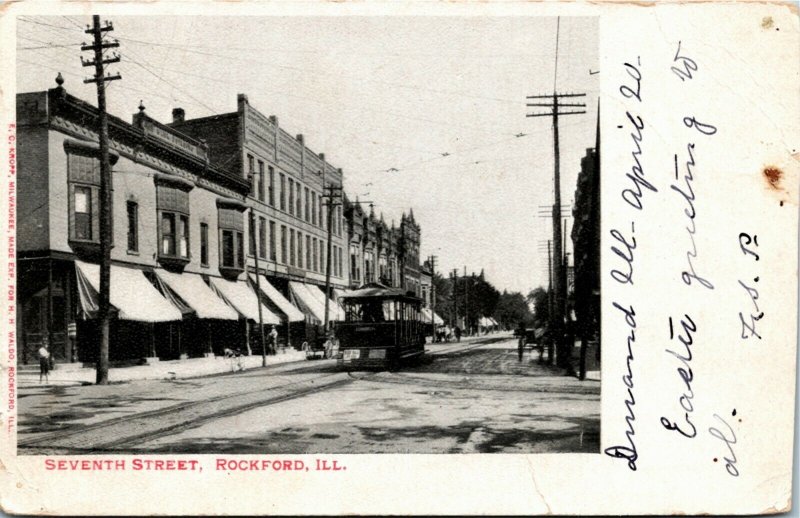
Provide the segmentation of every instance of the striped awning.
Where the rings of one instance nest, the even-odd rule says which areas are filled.
[[[288,322],[293,322],[306,320],[303,312],[298,309],[275,288],[267,279],[264,275],[259,275],[259,286],[262,293],[268,300],[274,304],[283,315]],[[253,286],[255,286],[255,276],[250,274]]]
[[[439,315],[434,312],[429,308],[423,308],[422,311],[423,317],[426,323],[432,321],[436,325],[443,325],[444,321]]]
[[[220,297],[241,316],[255,322],[259,322],[259,316],[258,311],[260,305],[262,313],[261,316],[263,324],[280,324],[280,318],[271,311],[259,301],[255,293],[248,285],[246,281],[230,281],[222,278],[212,277],[209,283],[214,292]]]
[[[340,321],[345,319],[345,313],[341,304],[336,300],[332,299],[328,299],[329,321]],[[305,285],[308,290],[317,300],[324,309],[326,302],[326,298],[327,298],[323,289],[315,285]]]
[[[324,304],[321,304],[308,289],[307,285],[303,283],[294,281],[289,281],[289,287],[293,303],[303,312],[309,322],[316,324],[322,324],[324,321],[324,312],[325,314]]]
[[[172,300],[179,308],[181,301],[186,305],[196,314],[197,318],[206,319],[237,320],[238,316],[237,312],[227,304],[205,283],[200,275],[192,273],[175,273],[159,269],[155,271],[157,280],[162,286],[162,292],[166,292],[168,299],[177,295],[181,300]]]
[[[110,303],[116,311],[118,319],[143,322],[165,322],[183,319],[181,311],[169,301],[147,280],[142,270],[114,265],[110,266]],[[99,307],[100,267],[96,264],[87,263],[76,260],[76,272],[80,303],[84,315],[90,318],[94,317]]]

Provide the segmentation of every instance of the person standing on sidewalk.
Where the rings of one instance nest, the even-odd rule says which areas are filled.
[[[456,326],[454,330],[455,337],[457,342],[460,342],[462,332],[460,327],[458,326]]]
[[[278,333],[273,324],[268,335],[269,353],[272,355],[276,354],[277,348],[277,343]]]
[[[42,345],[38,351],[39,362],[40,366],[40,385],[43,377],[49,383],[50,357],[49,348],[48,350],[49,345],[47,341],[47,336],[43,337],[43,341]]]

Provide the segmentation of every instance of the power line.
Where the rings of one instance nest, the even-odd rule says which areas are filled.
[[[557,18],[557,26],[556,41],[555,52],[554,75],[554,83],[553,92],[557,91],[557,82],[558,60],[559,34],[560,30],[560,15]]]

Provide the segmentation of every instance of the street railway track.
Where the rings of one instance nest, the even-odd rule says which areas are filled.
[[[333,388],[341,387],[360,380],[390,383],[406,383],[410,381],[426,386],[440,386],[441,382],[397,373],[392,374],[407,380],[385,378],[372,380],[382,372],[346,372],[336,371],[309,379],[294,381],[276,386],[182,403],[164,408],[111,419],[82,427],[78,426],[44,434],[18,441],[17,448],[24,449],[68,450],[74,452],[117,452],[144,442],[179,433],[185,430],[197,427],[214,420],[238,414],[257,408],[276,404]],[[506,338],[494,337],[467,344],[458,344],[444,350],[428,353],[432,356],[463,353]],[[228,407],[224,404],[233,400],[248,400]],[[322,384],[317,383],[342,375],[346,377]],[[299,368],[280,373],[302,371],[306,368]],[[271,397],[264,397],[265,392],[271,393]]]
[[[143,442],[178,433],[184,430],[197,427],[210,421],[226,417],[257,408],[271,405],[341,386],[372,377],[378,373],[345,373],[336,372],[322,376],[272,387],[184,403],[165,408],[112,419],[87,426],[49,433],[18,442],[18,448],[29,449],[43,448],[50,450],[64,449],[77,451],[82,450],[87,453],[119,450]],[[226,407],[222,403],[236,399],[249,399],[250,401]],[[287,391],[270,397],[256,397],[266,392],[274,392]],[[327,383],[315,384],[320,381],[336,376],[342,378]],[[202,412],[208,407],[217,405],[222,408],[208,412]],[[290,390],[298,385],[312,385],[298,390]],[[91,442],[91,435],[100,436],[99,440]]]
[[[488,383],[483,383],[475,378],[469,373],[463,373],[463,378],[459,380],[434,379],[403,372],[394,372],[392,373],[382,373],[382,376],[364,380],[373,383],[384,383],[406,385],[412,384],[421,386],[441,389],[449,387],[461,389],[471,389],[483,391],[504,392],[549,393],[585,395],[596,395],[600,393],[600,385],[593,382],[581,382],[582,384],[571,387],[553,383],[539,383],[534,387],[498,387]],[[490,377],[505,376],[514,376],[516,375],[499,374],[480,374],[480,376]],[[527,379],[537,379],[534,375]]]
[[[505,340],[508,338],[506,337],[492,337],[479,340],[470,344],[466,343],[463,345],[457,342],[452,347],[442,350],[427,352],[425,353],[433,356],[439,356],[448,354],[465,352],[483,346]]]

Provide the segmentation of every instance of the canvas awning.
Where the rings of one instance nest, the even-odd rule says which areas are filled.
[[[443,325],[444,321],[439,315],[434,312],[429,308],[423,308],[422,311],[424,320],[427,324],[433,320],[434,325]]]
[[[147,280],[142,270],[113,265],[110,266],[110,303],[117,311],[117,318],[124,320],[147,322],[163,322],[183,319],[180,310],[160,294],[156,288]],[[80,303],[84,314],[93,318],[99,308],[100,269],[99,265],[75,260],[76,272]]]
[[[346,295],[352,292],[354,290],[343,289],[337,288],[333,288],[334,300],[339,301],[340,301],[341,297]]]
[[[285,316],[288,322],[305,321],[305,315],[298,309],[275,288],[267,279],[264,275],[259,275],[259,286],[264,296],[270,300]],[[255,286],[255,278],[251,273],[250,276]]]
[[[209,279],[210,286],[218,296],[219,296],[240,315],[248,319],[258,322],[259,318],[258,308],[260,304],[262,312],[262,322],[265,324],[280,324],[280,318],[270,311],[267,307],[260,303],[255,293],[248,285],[245,281],[231,281],[221,278],[213,277]]]
[[[290,281],[289,286],[293,301],[298,308],[305,314],[312,323],[320,324],[324,322],[324,314],[325,312],[324,303],[320,303],[317,299],[304,283],[294,281]]]
[[[341,304],[336,300],[330,299],[328,304],[329,316],[329,320],[336,321],[344,320],[345,313]],[[315,285],[306,285],[307,290],[317,299],[324,311],[326,295],[322,288]]]
[[[168,294],[168,299],[174,293],[194,312],[198,318],[205,319],[238,320],[238,315],[235,310],[218,297],[210,287],[205,283],[200,275],[191,273],[185,273],[179,274],[160,269],[155,271],[157,280],[165,286],[164,292]],[[173,300],[173,304],[180,307],[180,301]]]

